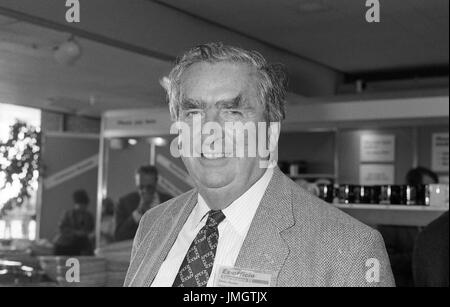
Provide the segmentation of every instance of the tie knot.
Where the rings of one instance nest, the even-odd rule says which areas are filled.
[[[207,220],[206,225],[206,226],[211,227],[217,227],[225,218],[225,216],[221,210],[213,210],[209,211]]]

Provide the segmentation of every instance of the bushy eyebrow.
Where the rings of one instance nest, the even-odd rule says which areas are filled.
[[[216,102],[215,106],[219,108],[234,109],[238,109],[242,108],[245,104],[245,102],[241,94],[240,93],[237,97],[227,100],[223,100]]]
[[[180,106],[182,110],[197,109],[203,109],[206,107],[206,103],[202,101],[188,98],[183,98],[181,102]]]
[[[220,100],[215,103],[215,106],[220,109],[220,108],[231,109],[237,109],[242,108],[247,106],[247,104],[243,98],[241,94],[239,94],[239,95],[232,99]],[[181,102],[181,109],[183,110],[196,109],[205,109],[207,105],[207,103],[201,100],[192,99],[188,98],[184,98]]]

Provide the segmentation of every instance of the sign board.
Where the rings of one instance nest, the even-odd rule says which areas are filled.
[[[432,170],[438,172],[449,172],[449,133],[434,133],[432,136]]]
[[[394,174],[394,165],[390,164],[360,164],[360,185],[390,185],[394,184],[395,179]]]
[[[170,134],[170,129],[172,122],[168,108],[160,109],[144,109],[120,111],[110,111],[105,113],[102,118],[103,123],[103,136],[108,138],[113,137],[149,136],[157,136]]]
[[[365,134],[361,136],[360,143],[360,162],[394,162],[395,158],[395,135],[381,135],[369,134]]]

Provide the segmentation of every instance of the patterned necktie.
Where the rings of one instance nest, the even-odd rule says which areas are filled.
[[[184,259],[173,284],[173,287],[202,287],[206,286],[210,277],[215,257],[219,237],[218,226],[225,218],[225,216],[222,211],[218,210],[209,210],[207,221],[205,225],[199,232],[192,243]]]

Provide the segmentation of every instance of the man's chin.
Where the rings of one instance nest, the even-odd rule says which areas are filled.
[[[206,174],[200,178],[200,181],[203,186],[207,188],[214,189],[220,188],[224,187],[228,185],[233,181],[229,178],[231,174],[227,174],[210,172],[210,173]]]
[[[234,162],[234,159],[227,158],[219,159],[210,159],[198,158],[191,160],[184,160],[185,164],[189,165],[188,169],[191,176],[195,177],[197,182],[206,188],[220,188],[225,187],[233,182],[234,178],[236,178],[236,172],[237,166]]]
[[[233,160],[230,158],[225,157],[219,158],[209,159],[211,158],[199,157],[201,158],[197,158],[197,163],[198,163],[200,167],[214,171],[214,169],[216,169],[227,168]]]

